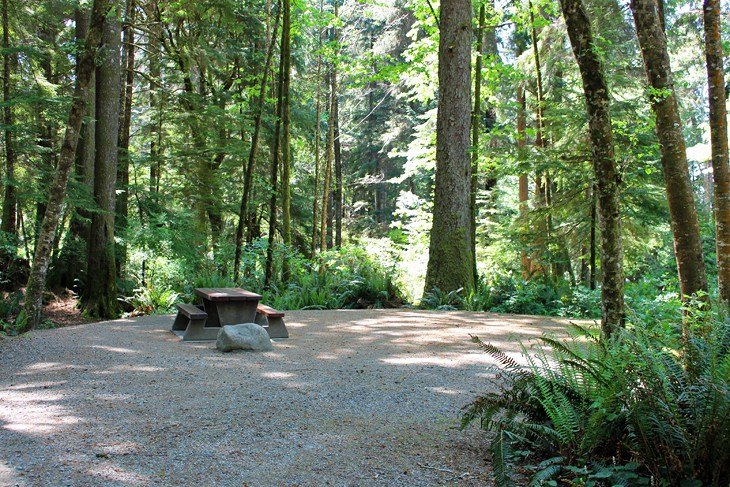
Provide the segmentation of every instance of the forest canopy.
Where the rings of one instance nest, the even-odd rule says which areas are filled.
[[[3,143],[2,283],[7,292],[26,286],[26,318],[35,326],[44,289],[73,288],[88,315],[111,318],[135,308],[164,311],[198,285],[237,285],[263,292],[279,308],[399,306],[403,304],[598,318],[620,325],[637,314],[678,313],[683,295],[727,298],[728,246],[727,141],[723,159],[710,135],[727,132],[724,98],[720,115],[711,103],[725,87],[719,3],[715,52],[706,33],[707,9],[697,2],[533,1],[526,2],[397,0],[374,1],[224,0],[191,2],[186,0],[3,1]],[[601,78],[585,77],[595,67]]]

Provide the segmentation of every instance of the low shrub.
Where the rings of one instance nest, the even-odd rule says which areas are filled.
[[[530,479],[530,485],[599,485],[726,486],[730,481],[730,320],[715,317],[710,333],[705,336],[693,333],[685,339],[662,331],[681,327],[667,327],[650,330],[637,326],[620,332],[609,340],[599,340],[593,330],[574,326],[574,337],[565,341],[544,336],[534,348],[523,347],[521,363],[475,336],[473,341],[498,362],[490,390],[465,408],[462,428],[475,421],[483,428],[492,432],[491,448],[496,484],[515,485],[515,467],[520,466]]]

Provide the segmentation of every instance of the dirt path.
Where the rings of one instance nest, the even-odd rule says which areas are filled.
[[[37,331],[29,336],[0,340],[0,485],[76,486],[109,485],[273,486],[286,485],[484,485],[489,477],[483,433],[475,429],[457,431],[460,408],[484,388],[489,359],[469,342],[469,333],[516,352],[518,337],[536,336],[545,331],[561,332],[565,323],[535,317],[497,315],[484,313],[370,310],[366,311],[301,311],[288,313],[287,325],[292,338],[275,343],[273,352],[219,354],[212,343],[183,343],[169,332],[171,316],[147,317]]]

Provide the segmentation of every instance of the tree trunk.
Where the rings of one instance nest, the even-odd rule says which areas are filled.
[[[277,99],[276,118],[274,140],[272,146],[272,154],[271,177],[270,181],[271,189],[269,212],[269,227],[267,251],[267,255],[265,267],[265,280],[264,285],[266,288],[270,287],[273,277],[274,243],[277,224],[277,214],[276,210],[277,202],[278,168],[281,161],[282,121],[284,110],[285,97],[284,93],[285,71],[287,67],[285,40],[286,28],[283,27],[280,54],[277,88]],[[284,0],[284,5],[290,0]]]
[[[103,318],[115,318],[118,314],[114,231],[115,209],[115,194],[118,158],[120,74],[120,22],[117,12],[107,18],[104,24],[101,60],[96,73],[96,121],[94,198],[99,211],[95,212],[92,217],[89,242],[87,282],[81,297],[82,307],[88,315]],[[115,5],[119,7],[119,2],[115,0]]]
[[[719,296],[726,306],[730,306],[730,166],[728,152],[728,134],[726,104],[726,97],[721,32],[720,0],[704,0],[705,48],[709,90],[709,116],[712,156],[712,169],[714,184],[714,210],[716,229],[716,252],[717,256]]]
[[[145,3],[145,12],[149,27],[147,50],[149,77],[148,87],[150,92],[149,101],[150,121],[148,127],[150,144],[149,149],[149,181],[148,185],[149,193],[155,195],[159,190],[159,184],[161,165],[162,122],[161,57],[161,42],[162,30],[158,8],[156,0]]]
[[[461,288],[471,289],[474,285],[469,206],[471,181],[470,140],[469,128],[470,120],[470,62],[472,29],[471,24],[471,2],[467,0],[442,0],[440,11],[439,65],[438,69],[439,89],[437,124],[436,166],[433,217],[433,224],[430,236],[429,258],[425,286],[426,293],[435,288],[447,292]]]
[[[526,158],[525,154],[526,140],[526,101],[524,84],[520,83],[517,90],[517,118],[516,122],[517,138],[517,146],[518,158],[520,162],[524,162]],[[518,193],[520,217],[524,220],[527,217],[529,196],[529,182],[527,174],[524,173],[519,175],[518,186]],[[531,276],[531,269],[532,265],[531,260],[526,251],[522,249],[521,254],[521,267],[523,279],[529,279]]]
[[[282,230],[283,242],[287,249],[283,257],[282,268],[282,279],[286,284],[290,278],[288,250],[292,243],[291,216],[291,191],[290,187],[291,153],[290,79],[291,73],[291,0],[283,0],[282,41],[282,59],[284,63],[284,77],[282,85],[283,92],[282,121],[282,175],[281,179],[282,201]]]
[[[245,168],[244,182],[235,239],[234,276],[234,282],[238,282],[239,277],[243,243],[243,232],[245,224],[249,217],[248,212],[248,205],[250,198],[256,164],[256,159],[257,155],[263,116],[264,107],[266,99],[266,89],[268,81],[268,75],[271,68],[278,30],[280,16],[278,8],[276,15],[270,41],[268,47],[260,84],[257,102],[257,108],[247,164]]]
[[[476,252],[476,234],[477,218],[476,201],[478,189],[479,138],[480,132],[481,115],[482,111],[481,106],[481,91],[482,69],[484,50],[484,35],[486,11],[484,1],[480,2],[479,11],[479,17],[476,35],[476,59],[474,69],[474,106],[472,114],[471,127],[472,142],[471,153],[471,182],[469,208],[470,210],[471,252],[473,256],[473,278],[475,283],[478,284],[478,276]]]
[[[324,176],[322,195],[320,246],[321,251],[327,250],[327,241],[328,227],[331,231],[331,224],[328,224],[328,210],[330,205],[331,177],[332,167],[334,156],[334,125],[332,122],[334,115],[336,94],[333,88],[332,77],[332,67],[330,67],[329,79],[330,89],[328,131],[326,145]]]
[[[596,232],[597,216],[597,189],[594,183],[591,190],[590,231],[590,239],[589,246],[590,250],[589,267],[589,286],[591,290],[596,290],[597,272]]]
[[[335,45],[332,74],[333,106],[332,114],[333,134],[334,163],[335,173],[335,186],[333,195],[334,227],[334,244],[335,248],[341,248],[342,241],[343,199],[342,164],[342,159],[339,120],[339,107],[338,90],[337,73],[339,50],[338,44],[340,40],[337,27],[333,27],[333,39]],[[338,11],[338,6],[339,0],[334,0],[334,12],[335,22],[339,22]]]
[[[674,240],[674,249],[677,263],[681,294],[683,298],[707,291],[707,282],[698,220],[689,172],[677,99],[675,94],[668,51],[655,0],[631,0],[631,6],[648,82],[651,92],[650,97],[651,105],[656,117],[656,130],[660,145],[662,166]]]
[[[129,186],[129,151],[135,56],[134,39],[134,29],[136,10],[136,0],[126,0],[125,18],[123,30],[123,37],[122,86],[120,100],[120,113],[118,151],[119,162],[117,172],[117,187],[119,191],[116,200],[116,235],[123,240],[117,249],[117,275],[123,276],[127,261],[126,231],[128,222]]]
[[[620,209],[620,173],[616,165],[610,111],[610,97],[601,62],[596,52],[591,30],[591,25],[581,0],[561,0],[561,5],[573,51],[580,70],[588,115],[593,164],[600,208],[602,287],[602,331],[606,338],[623,326],[624,318],[624,280]]]
[[[315,99],[315,120],[314,143],[315,161],[313,209],[312,225],[311,244],[310,253],[313,258],[316,254],[318,238],[318,217],[319,187],[321,156],[320,152],[321,126],[321,64],[322,62],[321,55],[318,55],[316,81],[317,85]]]
[[[74,161],[80,129],[85,112],[86,94],[94,72],[96,55],[100,45],[106,16],[114,5],[115,0],[95,0],[93,5],[90,24],[85,44],[85,50],[79,58],[73,98],[55,177],[50,189],[46,211],[37,240],[33,263],[26,290],[24,309],[26,320],[21,331],[34,328],[40,322],[42,306],[42,298],[56,230],[60,221],[69,173]]]
[[[17,199],[15,183],[15,172],[16,158],[13,128],[13,113],[10,100],[11,80],[11,64],[14,64],[16,55],[10,51],[8,8],[8,0],[2,0],[3,47],[5,51],[3,55],[3,118],[5,142],[5,153],[6,163],[4,195],[2,213],[2,223],[0,230],[9,236],[13,245],[17,244],[17,226],[16,215]]]

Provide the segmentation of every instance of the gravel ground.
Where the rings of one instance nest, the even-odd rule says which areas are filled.
[[[479,313],[400,310],[299,311],[286,314],[291,338],[275,342],[273,352],[220,354],[211,342],[184,343],[169,331],[172,316],[145,317],[37,331],[27,336],[0,340],[0,485],[40,486],[161,485],[227,486],[334,485],[489,485],[489,468],[484,435],[475,428],[458,431],[459,409],[486,387],[488,358],[469,342],[469,333],[516,352],[517,338],[564,330],[564,322],[534,317]]]

